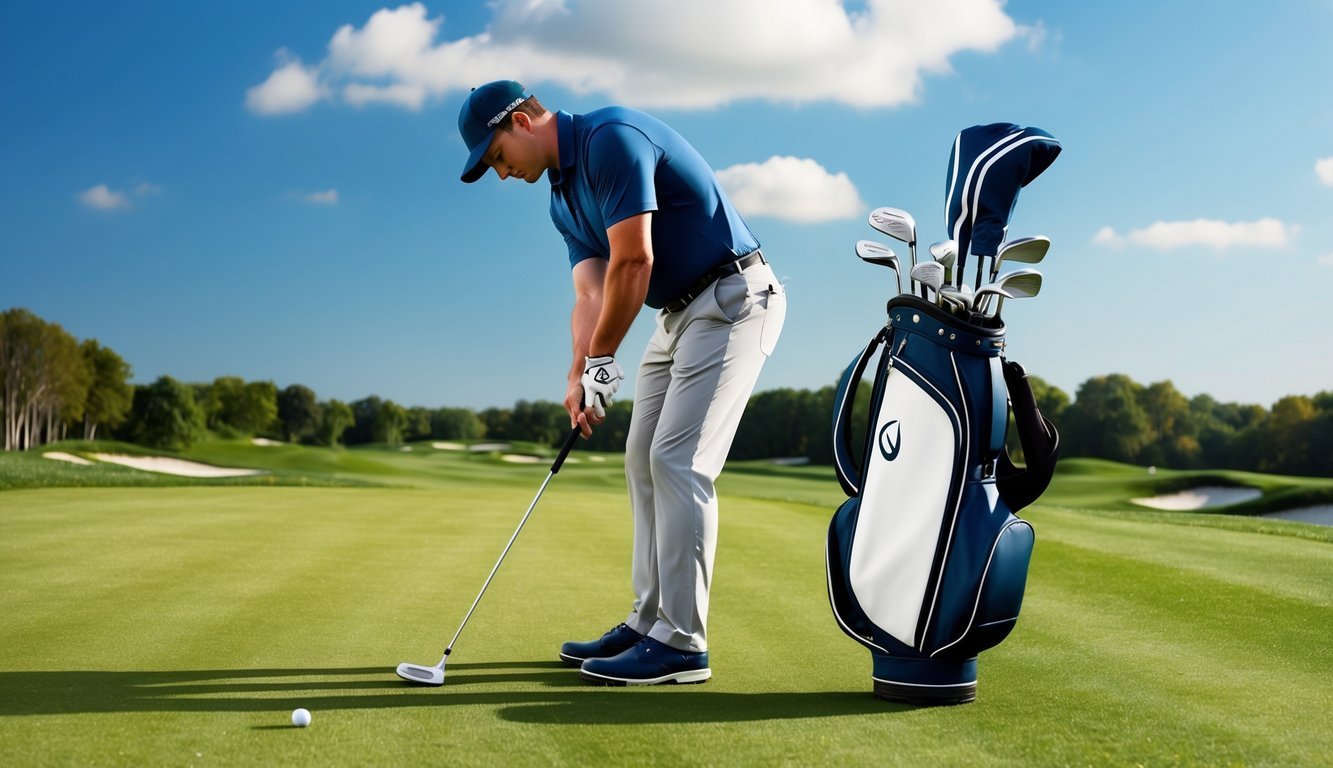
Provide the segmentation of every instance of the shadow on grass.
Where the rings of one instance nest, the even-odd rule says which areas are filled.
[[[317,711],[473,706],[494,707],[502,720],[527,723],[637,724],[727,722],[815,718],[904,711],[912,708],[875,700],[869,692],[768,692],[742,693],[710,690],[708,684],[625,689],[590,686],[579,680],[576,671],[557,662],[456,663],[449,666],[444,687],[410,686],[397,678],[390,667],[152,671],[0,671],[0,717],[65,714],[155,712],[270,712],[275,709],[300,706]]]

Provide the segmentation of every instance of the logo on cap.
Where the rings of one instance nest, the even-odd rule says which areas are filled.
[[[519,105],[525,101],[527,97],[521,97],[514,100],[487,122],[487,128],[493,128],[500,122],[512,111]]]

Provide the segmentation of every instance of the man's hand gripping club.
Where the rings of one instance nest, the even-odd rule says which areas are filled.
[[[612,356],[599,356],[597,357],[585,357],[585,367],[581,380],[583,391],[583,402],[587,407],[591,407],[598,419],[605,419],[605,409],[612,404],[612,397],[617,391],[624,376],[623,370]]]

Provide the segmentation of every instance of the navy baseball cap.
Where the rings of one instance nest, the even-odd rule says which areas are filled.
[[[458,119],[459,131],[470,153],[460,179],[466,183],[472,183],[484,175],[488,167],[481,160],[489,147],[497,125],[516,108],[531,96],[520,83],[510,80],[491,82],[474,88],[462,106]]]

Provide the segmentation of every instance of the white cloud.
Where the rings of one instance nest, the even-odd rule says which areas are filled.
[[[1095,244],[1119,248],[1127,242],[1161,250],[1168,250],[1191,246],[1207,246],[1220,251],[1233,247],[1285,248],[1295,236],[1298,228],[1270,217],[1250,222],[1229,222],[1201,218],[1192,221],[1156,222],[1146,228],[1133,230],[1122,236],[1110,227],[1104,227],[1092,238]]]
[[[279,52],[280,67],[247,94],[247,104],[262,115],[301,111],[335,91],[349,104],[387,103],[417,110],[426,100],[502,77],[513,77],[538,92],[542,84],[554,84],[580,93],[599,92],[618,102],[648,107],[707,108],[749,98],[794,103],[829,101],[863,107],[897,106],[917,99],[925,74],[950,74],[949,57],[964,51],[993,52],[1012,39],[1023,37],[1039,47],[1046,34],[1042,26],[1021,27],[1004,13],[1002,0],[869,0],[854,9],[832,0],[727,0],[676,0],[670,3],[629,3],[617,0],[493,0],[491,24],[478,35],[440,40],[446,18],[431,18],[421,2],[375,11],[360,29],[348,23],[333,33],[325,60],[309,68]]]
[[[99,210],[110,210],[127,209],[131,207],[131,203],[129,199],[124,193],[112,190],[105,184],[100,184],[79,193],[78,198],[83,205]]]
[[[748,216],[763,216],[805,223],[857,218],[867,207],[845,173],[832,174],[812,159],[774,156],[763,162],[736,165],[717,171],[717,179],[739,211]]]
[[[1333,252],[1332,252],[1317,256],[1317,263],[1323,266],[1329,267],[1333,267]]]
[[[247,90],[246,105],[251,111],[265,115],[275,115],[299,112],[304,110],[327,96],[327,89],[320,83],[317,68],[306,68],[299,59],[291,58],[284,48],[276,54],[280,64],[263,83]]]
[[[1119,248],[1123,246],[1124,240],[1112,227],[1106,226],[1099,230],[1093,237],[1093,243],[1115,248]]]
[[[336,206],[339,200],[339,195],[336,188],[332,188],[324,191],[315,192],[304,195],[302,199],[308,203],[317,205]]]
[[[1316,173],[1322,183],[1327,186],[1333,186],[1333,157],[1326,157],[1316,161],[1315,168]]]

